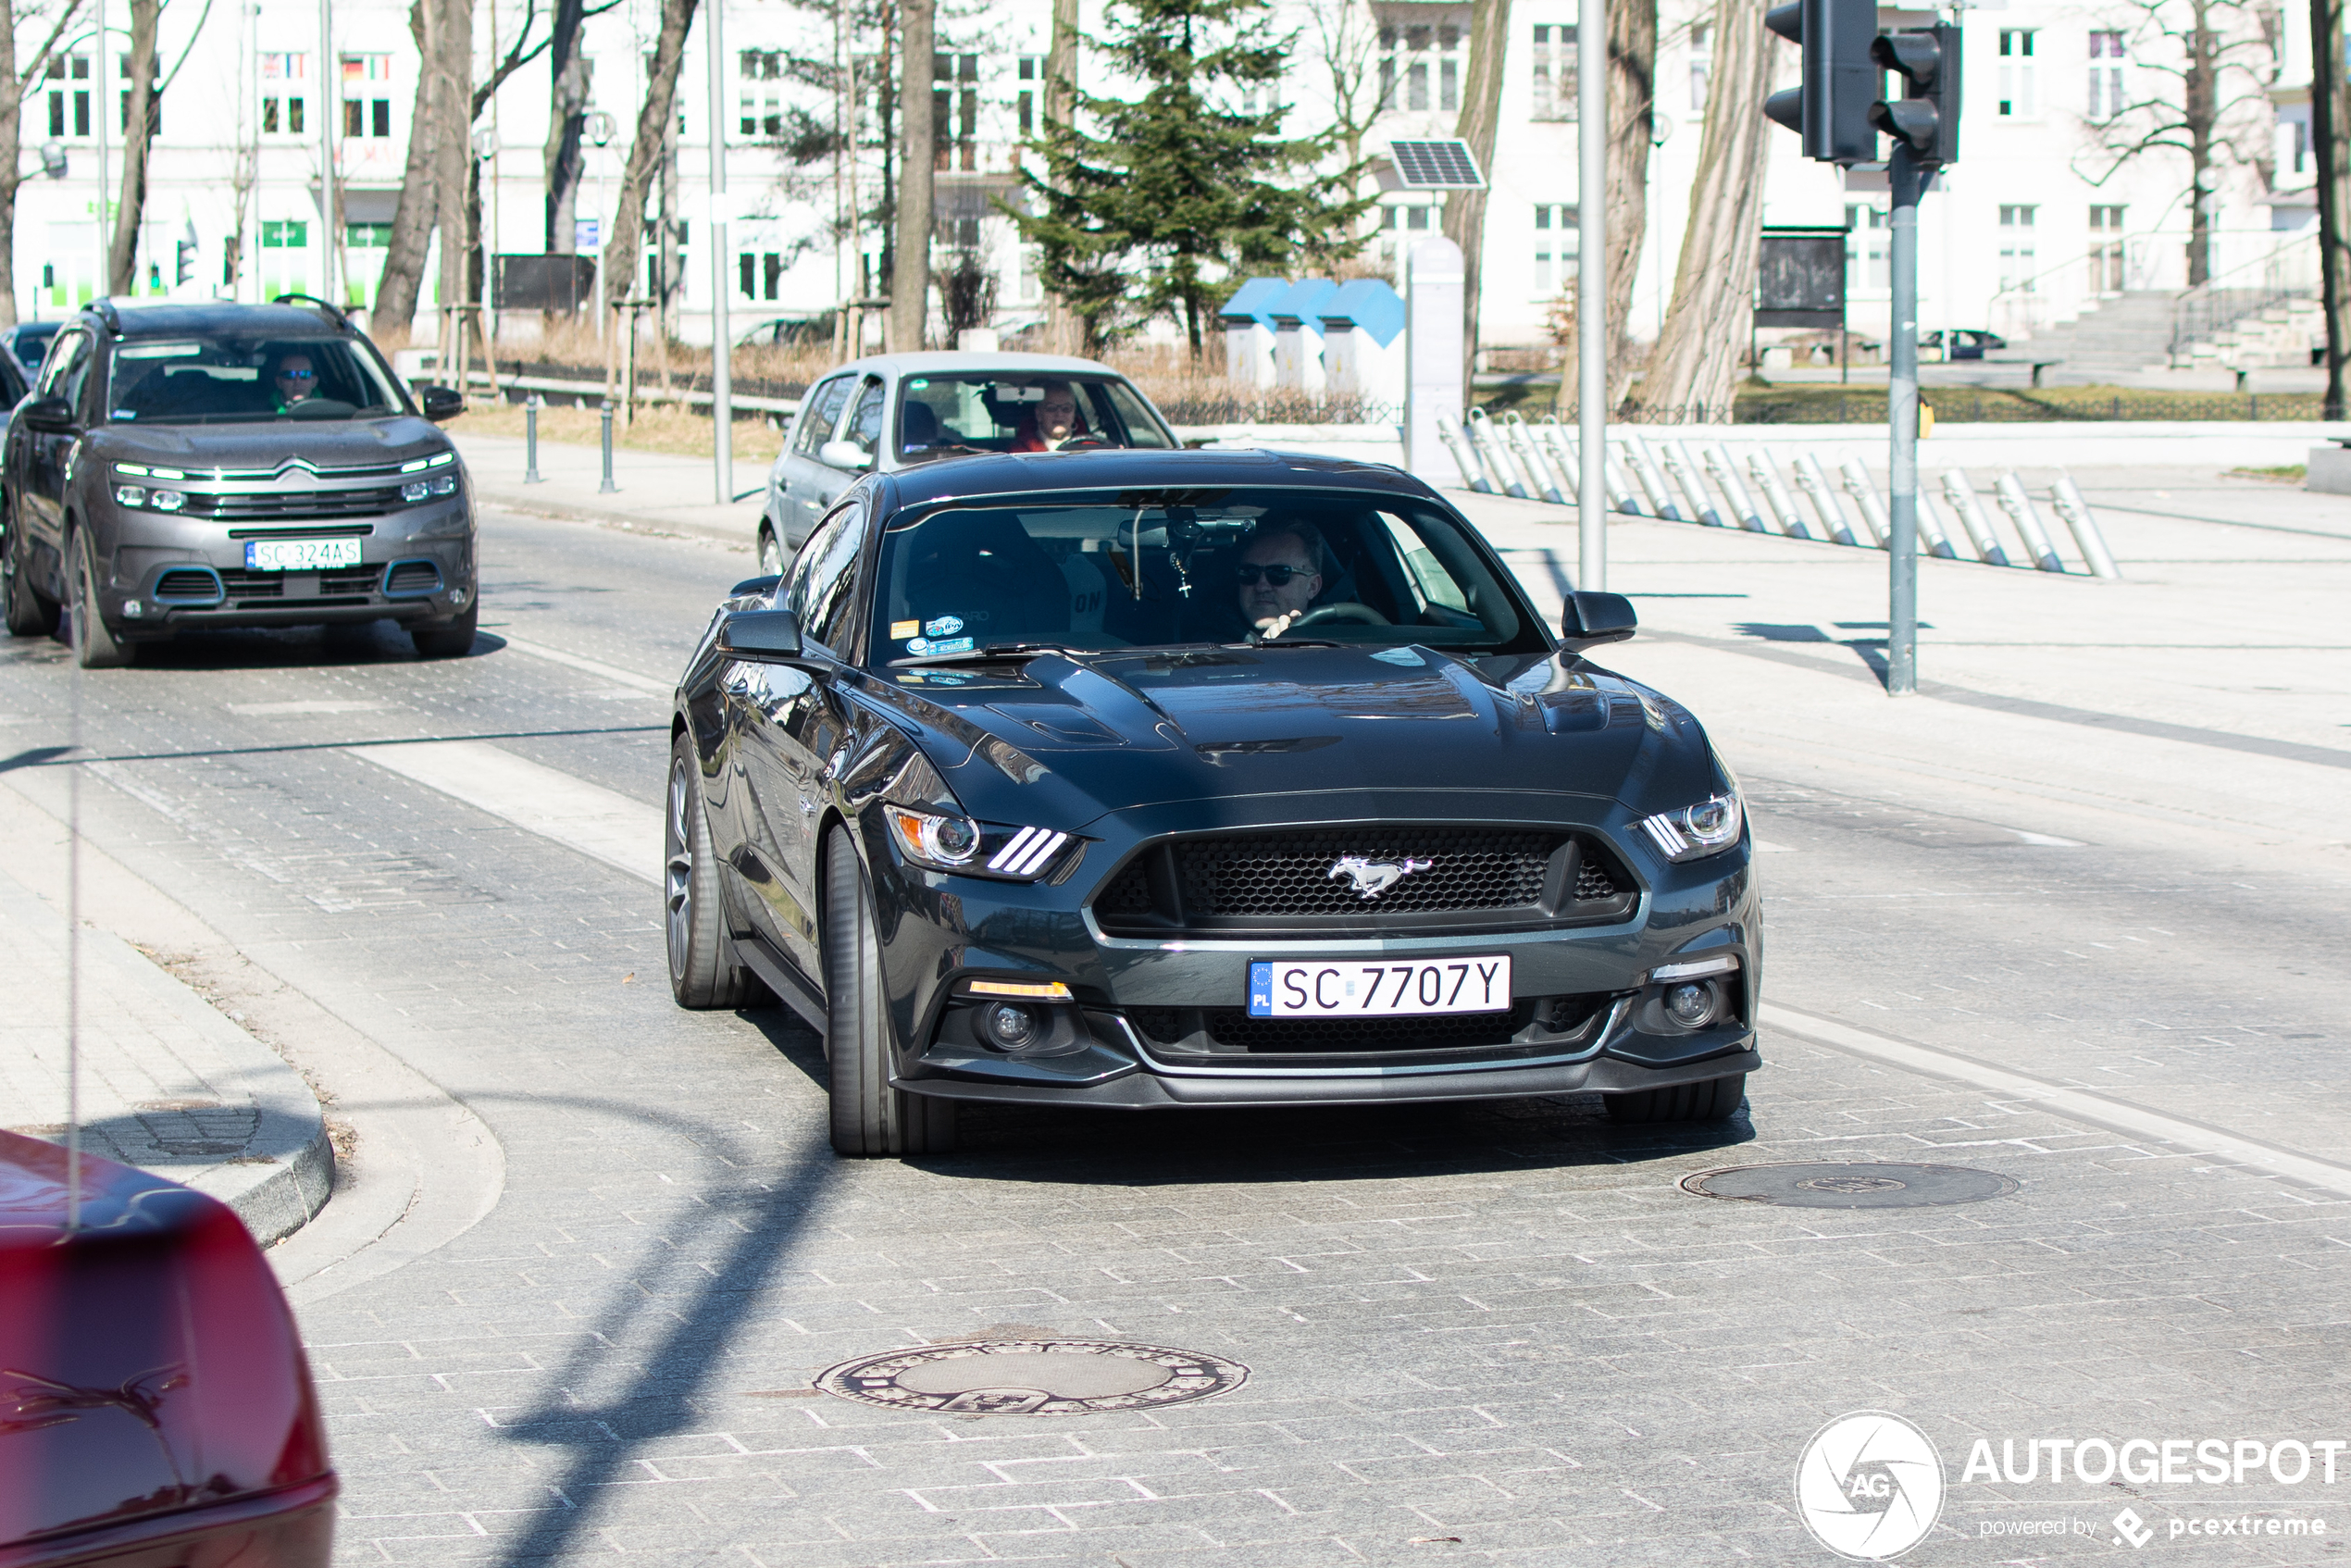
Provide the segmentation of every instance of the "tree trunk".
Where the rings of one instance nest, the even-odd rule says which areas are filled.
[[[543,155],[546,254],[576,255],[576,213],[578,191],[584,174],[583,126],[591,87],[591,62],[579,50],[586,0],[556,0],[550,44],[551,98],[549,129]]]
[[[929,282],[929,243],[933,227],[934,108],[934,0],[901,0],[901,49],[900,74],[901,163],[889,321],[889,350],[893,353],[914,352],[925,347]]]
[[[435,6],[436,49],[430,66],[437,79],[433,91],[432,165],[434,181],[439,189],[440,265],[439,297],[444,311],[474,300],[467,290],[468,264],[474,250],[467,194],[474,170],[470,143],[473,64],[471,0],[426,0]],[[443,349],[453,353],[456,346],[454,332],[443,332]],[[459,317],[444,317],[454,329]]]
[[[2345,365],[2351,355],[2351,235],[2346,235],[2346,222],[2351,217],[2351,151],[2343,139],[2351,127],[2351,99],[2345,78],[2345,0],[2310,0],[2312,58],[2311,108],[2321,265],[2323,315],[2326,326],[2326,380],[2321,417],[2332,422],[2345,418]]]
[[[1636,417],[1655,420],[1727,419],[1751,327],[1765,162],[1761,107],[1773,73],[1773,58],[1762,26],[1763,8],[1742,0],[1718,0],[1714,19],[1715,49],[1705,112],[1706,123],[1669,313],[1644,380],[1632,403]]]
[[[2213,158],[2218,99],[2219,34],[2209,24],[2208,6],[2204,0],[2196,0],[2191,8],[2192,24],[2187,36],[2188,67],[2184,78],[2184,122],[2188,132],[2191,165],[2191,231],[2187,248],[2187,278],[2190,288],[2208,282],[2211,272],[2211,221],[2215,193],[2208,184],[2214,180]]]
[[[23,102],[29,90],[43,77],[56,46],[79,10],[81,0],[68,0],[41,46],[19,73],[14,27],[0,31],[0,256],[15,256],[15,213],[18,192],[25,177],[21,165],[21,118]],[[0,327],[13,325],[17,321],[14,289],[0,289]]]
[[[1490,180],[1499,117],[1505,50],[1510,26],[1510,0],[1476,0],[1473,8],[1461,108],[1455,134],[1468,143],[1478,168]],[[1487,192],[1481,190],[1448,192],[1441,231],[1460,247],[1463,257],[1463,387],[1473,388],[1479,334],[1482,253]]]
[[[1041,93],[1042,127],[1068,126],[1074,120],[1078,65],[1079,33],[1078,0],[1054,0],[1050,44]],[[1085,350],[1086,327],[1058,295],[1050,299],[1046,352],[1075,355]]]
[[[395,329],[404,336],[412,331],[426,255],[436,216],[434,165],[435,95],[438,26],[431,0],[412,0],[408,24],[421,61],[414,99],[404,177],[370,321],[372,334],[382,338]]]
[[[124,136],[120,191],[108,257],[108,293],[120,296],[135,292],[139,238],[147,185],[147,172],[156,117],[154,88],[156,72],[156,38],[161,0],[131,0],[131,38],[126,58],[131,71]],[[103,84],[93,82],[99,114],[114,106]]]
[[[675,97],[686,39],[696,9],[696,0],[663,0],[660,27],[645,93],[617,193],[611,234],[604,239],[603,292],[607,309],[631,295],[641,255],[648,189],[663,160],[675,114]],[[626,322],[619,330],[606,334],[608,345],[617,343]],[[666,209],[661,214],[665,226],[675,218]],[[665,290],[672,280],[665,275]]]
[[[1656,0],[1610,0],[1609,155],[1607,204],[1608,383],[1611,407],[1620,406],[1631,385],[1631,305],[1646,237],[1648,170],[1653,146],[1658,16]]]

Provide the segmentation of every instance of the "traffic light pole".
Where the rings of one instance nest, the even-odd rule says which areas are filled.
[[[1890,156],[1892,295],[1889,391],[1890,461],[1889,613],[1886,684],[1888,695],[1909,695],[1916,691],[1918,428],[1919,418],[1917,353],[1918,208],[1924,180],[1915,155],[1906,143],[1897,141]]]

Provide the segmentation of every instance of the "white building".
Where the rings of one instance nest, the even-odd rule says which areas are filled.
[[[162,12],[163,99],[138,270],[140,293],[252,299],[323,288],[330,247],[341,294],[370,302],[401,180],[417,62],[401,0],[337,0],[326,41],[315,0],[250,2]],[[2183,156],[2152,153],[2110,174],[2096,143],[2103,117],[2175,81],[2151,68],[2181,54],[2139,5],[2019,0],[2008,8],[1967,10],[1962,158],[1923,203],[1921,327],[2044,330],[2126,290],[2184,288],[2188,175]],[[881,160],[871,145],[846,160],[854,192],[843,190],[830,155],[796,168],[782,147],[801,110],[830,122],[835,106],[792,81],[787,59],[871,58],[874,37],[837,38],[831,11],[739,1],[727,8],[724,115],[733,208],[727,281],[735,323],[819,312],[877,289]],[[1519,0],[1511,12],[1501,134],[1493,162],[1483,267],[1483,342],[1491,348],[1545,343],[1550,307],[1575,274],[1575,0]],[[1009,0],[964,20],[942,17],[938,62],[939,255],[974,250],[994,276],[997,323],[1013,330],[1042,313],[1036,266],[994,203],[1013,193],[1021,140],[1039,124],[1051,0]],[[101,281],[95,83],[114,88],[106,177],[119,178],[126,17],[115,6],[103,47],[86,21],[25,104],[25,157],[63,170],[31,175],[19,192],[15,289],[20,316],[55,315],[89,296]],[[1294,133],[1330,124],[1334,57],[1387,93],[1387,108],[1362,131],[1367,151],[1396,136],[1450,134],[1460,106],[1470,13],[1467,5],[1350,0],[1351,11],[1277,0],[1275,25],[1295,34],[1282,91]],[[2307,46],[2284,20],[2275,81],[2257,84],[2264,156],[2223,167],[2215,191],[2218,280],[2276,273],[2269,255],[2307,223]],[[1636,336],[1654,336],[1669,295],[1693,170],[1702,146],[1712,7],[1665,0],[1657,74],[1658,143],[1634,314]],[[1795,136],[1770,126],[1766,224],[1849,224],[1851,317],[1858,333],[1883,335],[1887,267],[1884,181],[1804,161]],[[516,255],[547,250],[541,173],[549,93],[544,56],[509,77],[479,119],[488,248]],[[587,24],[593,106],[618,124],[609,145],[590,148],[578,205],[578,248],[591,254],[604,231],[635,123],[658,13],[654,0],[628,0]],[[704,187],[712,120],[703,22],[698,19],[679,87],[676,196],[684,334],[706,338],[712,277]],[[1384,265],[1439,220],[1426,194],[1387,195],[1372,255]],[[512,46],[522,6],[493,0],[476,14],[478,76]],[[343,191],[342,232],[326,234],[317,199],[324,112]],[[428,330],[439,265],[429,258],[419,330]],[[875,140],[877,106],[867,97],[858,118],[862,140]],[[1114,92],[1090,56],[1079,69],[1089,90]],[[1782,81],[1795,80],[1795,50],[1774,41]],[[19,21],[19,51],[37,47],[42,22]],[[840,213],[865,213],[854,234],[837,239]],[[1101,29],[1100,0],[1087,0],[1082,26]]]

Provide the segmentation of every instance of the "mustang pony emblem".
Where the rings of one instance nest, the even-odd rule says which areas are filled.
[[[1366,901],[1377,899],[1387,890],[1412,873],[1432,867],[1433,862],[1426,859],[1373,860],[1361,856],[1343,856],[1333,864],[1325,877],[1330,879],[1348,877],[1360,897]]]

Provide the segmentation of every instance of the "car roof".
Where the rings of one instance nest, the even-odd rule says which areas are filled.
[[[82,308],[85,316],[97,316],[122,338],[229,331],[260,334],[277,338],[339,337],[349,329],[330,319],[320,307],[303,305],[255,305],[214,301],[140,304],[126,302],[95,302]],[[111,321],[95,309],[99,303],[110,305]]]
[[[1039,375],[1051,373],[1107,375],[1125,380],[1124,374],[1100,362],[1071,356],[1010,352],[983,353],[952,351],[873,355],[848,362],[827,372],[827,376],[846,371],[868,371],[897,375],[961,373]]]
[[[1043,492],[1119,490],[1163,486],[1369,491],[1424,500],[1442,500],[1431,487],[1412,474],[1388,465],[1274,450],[1243,448],[1222,450],[1087,450],[1074,453],[992,454],[940,460],[895,470],[880,478],[889,510],[943,500],[1036,494]]]

